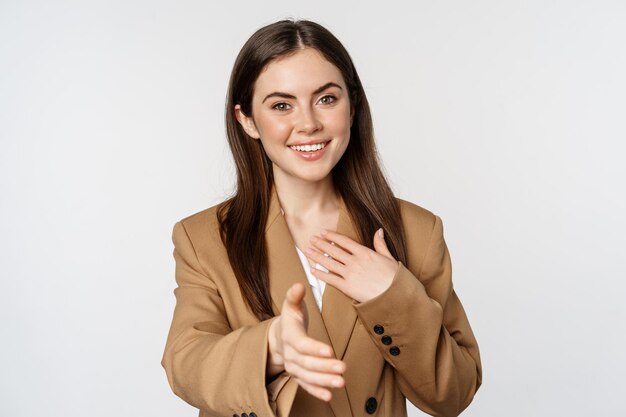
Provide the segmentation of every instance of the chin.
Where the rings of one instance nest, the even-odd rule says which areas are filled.
[[[311,182],[319,182],[324,180],[329,176],[332,174],[329,172],[327,173],[320,173],[317,175],[310,175],[298,176],[298,178],[304,181]]]

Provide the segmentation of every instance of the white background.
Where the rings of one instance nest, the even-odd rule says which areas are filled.
[[[91,1],[5,1],[0,1],[0,229],[1,271],[0,416],[197,416],[197,411],[172,394],[160,362],[174,306],[174,265],[171,232],[175,221],[224,200],[234,185],[234,171],[225,138],[223,116],[227,82],[236,54],[249,36],[261,26],[286,17],[307,18],[323,24],[341,40],[353,58],[372,107],[376,137],[388,178],[396,194],[441,215],[452,259],[454,283],[479,342],[484,370],[483,384],[464,416],[623,416],[626,271],[625,121],[626,107],[626,4],[622,1],[426,1],[399,3],[329,2]],[[408,403],[410,416],[422,414]]]

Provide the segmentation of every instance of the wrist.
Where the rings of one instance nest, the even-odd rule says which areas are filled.
[[[276,332],[276,325],[279,318],[272,321],[269,328],[268,335],[268,350],[266,372],[266,377],[271,378],[281,373],[284,369],[283,363],[279,355],[276,350],[277,341]]]

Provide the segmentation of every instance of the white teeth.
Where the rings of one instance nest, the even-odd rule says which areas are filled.
[[[298,151],[315,151],[324,148],[326,144],[324,143],[318,143],[320,144],[311,145],[297,146],[299,145],[291,146],[289,147],[291,148]]]

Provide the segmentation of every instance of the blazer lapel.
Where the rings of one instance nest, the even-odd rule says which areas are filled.
[[[305,302],[309,319],[307,335],[332,346],[335,352],[336,358],[343,359],[347,345],[356,322],[357,315],[352,303],[353,300],[331,285],[326,283],[322,299],[322,314],[318,309],[302,264],[296,250],[295,244],[285,220],[280,211],[280,202],[274,185],[272,187],[268,218],[265,229],[268,261],[270,290],[275,314],[280,314],[286,293],[290,286],[297,282],[301,282],[305,288]],[[333,389],[333,395],[330,405],[336,416],[351,415],[349,403],[345,387],[340,389]],[[353,226],[342,198],[337,232],[345,235],[358,242],[356,231]]]
[[[328,344],[331,343],[320,313],[318,309],[308,281],[296,250],[295,245],[287,224],[280,212],[280,203],[274,187],[272,187],[272,193],[266,229],[266,239],[268,262],[270,291],[273,302],[273,308],[276,315],[280,314],[287,291],[291,285],[297,282],[303,283],[305,290],[305,302],[309,319],[307,335]]]

